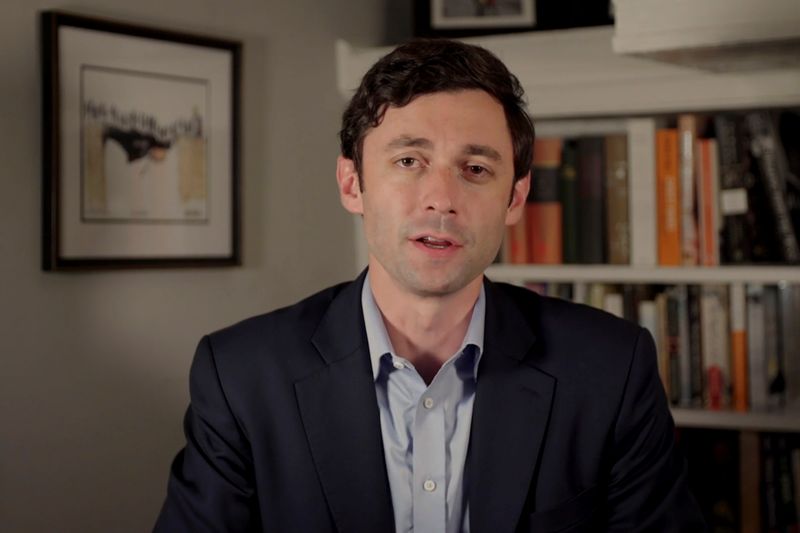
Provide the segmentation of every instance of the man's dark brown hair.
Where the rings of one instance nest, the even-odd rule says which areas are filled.
[[[363,191],[362,162],[363,141],[369,129],[379,126],[388,106],[403,107],[419,95],[472,89],[483,90],[497,100],[503,107],[513,143],[514,169],[515,182],[527,175],[531,167],[534,130],[532,122],[525,109],[524,92],[518,80],[494,54],[481,47],[444,39],[420,39],[401,45],[374,64],[366,74],[344,112],[340,137],[342,155],[354,161],[360,185]]]

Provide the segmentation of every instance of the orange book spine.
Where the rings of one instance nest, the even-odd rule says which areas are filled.
[[[748,377],[748,353],[746,303],[746,290],[743,283],[733,283],[730,288],[730,318],[731,340],[731,365],[732,369],[731,378],[733,408],[737,411],[747,411],[749,402],[748,393],[749,388]]]
[[[534,143],[534,150],[532,180],[532,188],[529,201],[526,206],[526,220],[527,226],[529,259],[532,263],[543,264],[559,264],[563,262],[562,215],[562,205],[559,196],[559,171],[562,159],[562,138],[537,138]]]
[[[562,205],[557,202],[530,203],[527,208],[526,219],[528,226],[527,231],[529,238],[531,262],[539,264],[562,264]]]
[[[698,192],[699,229],[700,263],[705,266],[719,266],[719,244],[718,240],[719,226],[718,184],[717,145],[715,139],[702,139],[697,142]]]
[[[657,130],[656,135],[657,204],[658,248],[659,265],[664,266],[678,266],[682,265],[680,216],[681,212],[680,197],[679,166],[678,133],[676,129],[669,128]]]

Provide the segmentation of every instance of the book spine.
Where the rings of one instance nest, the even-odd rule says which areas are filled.
[[[529,258],[532,263],[543,264],[560,264],[562,260],[562,208],[559,196],[559,168],[561,164],[562,139],[558,138],[537,138],[534,143],[534,151],[531,196],[531,200],[527,205],[527,230],[529,241]]]
[[[750,132],[751,146],[751,151],[758,163],[760,176],[763,181],[776,226],[782,255],[785,261],[793,263],[800,262],[800,248],[795,234],[785,196],[786,189],[785,183],[788,172],[786,157],[769,114],[765,112],[754,112],[746,115],[746,121]]]
[[[741,431],[739,437],[740,500],[741,506],[740,517],[742,533],[756,533],[761,531],[761,500],[760,496],[761,470],[759,434],[753,431]]]
[[[747,340],[749,401],[751,410],[760,411],[766,410],[768,406],[767,381],[767,366],[765,348],[765,321],[763,297],[765,288],[760,284],[747,284]]]
[[[764,342],[766,358],[766,371],[768,409],[777,409],[783,407],[784,403],[785,381],[783,374],[781,353],[782,347],[779,324],[780,316],[778,293],[778,288],[772,284],[764,288],[763,300],[764,306]]]
[[[719,202],[722,220],[720,233],[721,245],[721,262],[728,264],[742,264],[750,262],[751,258],[747,216],[749,206],[746,179],[750,162],[745,144],[741,117],[732,115],[721,114],[714,117],[715,134],[717,141],[719,164],[720,188]]]
[[[653,214],[657,212],[656,203],[656,127],[655,120],[651,118],[635,118],[627,120],[629,166],[628,179],[630,251],[630,263],[635,266],[653,267],[658,264],[657,218]]]
[[[604,149],[604,139],[600,137],[586,137],[578,140],[578,194],[580,207],[579,211],[580,257],[582,263],[600,264],[605,262],[605,248],[606,230],[605,226],[604,173],[605,166],[603,161]]]
[[[778,285],[779,301],[779,312],[780,318],[779,322],[781,342],[781,363],[785,385],[785,405],[790,409],[800,406],[800,328],[798,328],[798,317],[800,317],[800,286],[783,283]]]
[[[605,150],[606,206],[607,244],[606,255],[610,264],[630,264],[629,213],[629,182],[627,136],[623,135],[610,135],[605,138]]]
[[[680,177],[681,211],[681,242],[682,264],[686,266],[694,266],[698,264],[698,244],[696,214],[696,184],[695,167],[697,128],[697,116],[690,114],[685,114],[678,117],[680,168],[679,173]]]
[[[703,337],[703,359],[705,371],[706,395],[706,405],[709,409],[716,410],[728,407],[730,403],[730,374],[728,316],[728,308],[726,295],[727,287],[720,285],[704,285],[701,306]]]
[[[697,150],[698,199],[699,217],[699,255],[700,263],[704,266],[716,266],[720,265],[719,254],[719,232],[720,228],[719,211],[719,182],[717,148],[717,142],[713,139],[702,139],[698,141]]]
[[[667,373],[668,385],[667,389],[669,394],[670,403],[677,406],[680,402],[681,394],[680,365],[679,366],[680,352],[680,328],[679,311],[680,303],[674,287],[668,291],[667,308],[667,356],[668,366]]]
[[[746,318],[746,298],[744,285],[740,283],[735,283],[730,286],[730,305],[731,355],[732,369],[731,380],[733,408],[738,411],[746,411],[748,407],[748,364]]]
[[[688,286],[689,340],[690,382],[691,395],[690,400],[692,407],[702,407],[704,402],[703,397],[703,368],[701,338],[702,340],[700,303],[701,297],[701,288],[697,285]]]
[[[657,359],[659,374],[667,398],[671,398],[670,387],[670,376],[669,372],[670,364],[670,344],[668,316],[668,295],[665,293],[661,293],[656,296],[656,307],[658,324],[656,341],[657,351]]]
[[[678,309],[679,333],[679,365],[680,387],[680,395],[679,404],[683,407],[690,407],[692,402],[691,356],[691,345],[690,338],[691,332],[689,312],[688,289],[687,285],[680,285],[676,287],[676,292],[679,304]]]
[[[570,264],[578,263],[580,259],[580,243],[578,205],[577,162],[578,158],[576,141],[566,140],[563,145],[562,152],[562,162],[559,174],[559,196],[562,206],[562,236],[563,244],[562,248],[563,262]]]
[[[681,254],[680,199],[680,185],[678,171],[679,163],[678,134],[676,129],[660,129],[656,132],[657,148],[657,208],[658,260],[660,266],[678,266],[682,264]]]

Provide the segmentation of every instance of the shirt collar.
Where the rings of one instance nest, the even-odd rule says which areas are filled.
[[[375,301],[371,287],[369,272],[367,272],[362,289],[362,307],[374,379],[377,380],[379,375],[381,358],[387,353],[391,357],[397,357],[390,340],[380,311]],[[468,346],[474,346],[475,354],[472,371],[474,379],[477,380],[477,372],[481,355],[483,351],[485,316],[485,290],[482,284],[478,299],[474,306],[468,327],[460,348],[457,354],[462,354]]]

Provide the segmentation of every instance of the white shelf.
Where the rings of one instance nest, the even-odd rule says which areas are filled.
[[[662,283],[666,284],[681,283],[766,283],[770,284],[783,282],[792,283],[800,283],[800,266],[732,266],[710,267],[663,267],[649,268],[607,265],[516,265],[494,264],[487,269],[487,276],[496,281],[504,281],[520,284],[530,281],[543,282],[585,282],[608,283]]]
[[[615,0],[615,33],[612,46],[617,53],[643,55],[670,62],[722,71],[729,70],[757,70],[773,67],[796,67],[800,65],[800,4],[795,0],[674,0],[667,2],[660,0]]]
[[[800,104],[800,65],[761,70],[757,75],[745,72],[712,72],[616,54],[612,49],[613,27],[603,27],[527,33],[463,39],[468,42],[481,45],[496,53],[519,78],[527,94],[530,111],[535,120],[542,119],[601,116],[650,115],[660,113],[789,106]],[[360,48],[339,40],[336,47],[338,87],[343,99],[349,99],[363,75],[378,58],[390,51],[392,47]]]
[[[686,428],[722,429],[779,432],[800,432],[800,413],[764,413],[704,410],[700,409],[672,408],[672,413],[676,426]]]

